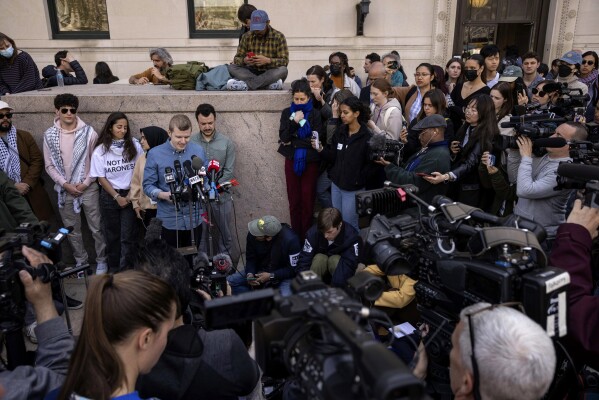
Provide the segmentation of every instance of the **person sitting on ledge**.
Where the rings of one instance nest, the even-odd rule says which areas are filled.
[[[154,66],[140,73],[133,75],[129,78],[129,83],[132,84],[142,85],[151,83],[155,85],[169,84],[170,83],[166,76],[166,69],[173,65],[173,60],[169,52],[163,48],[154,48],[150,50],[150,56]]]
[[[53,87],[58,86],[56,75],[58,70],[62,74],[65,87],[66,85],[83,85],[88,83],[88,79],[83,69],[77,60],[66,50],[62,50],[55,54],[54,58],[56,66],[48,65],[42,69],[42,75],[44,79],[44,87]],[[75,73],[74,77],[70,74],[74,72]]]
[[[233,63],[228,65],[229,74],[234,78],[229,80],[226,86],[227,90],[257,90],[261,89],[282,90],[282,82],[286,79],[288,72],[287,67],[289,59],[289,54],[285,36],[280,32],[271,27],[269,18],[266,12],[262,10],[256,10],[251,13],[250,31],[243,35],[239,44]]]

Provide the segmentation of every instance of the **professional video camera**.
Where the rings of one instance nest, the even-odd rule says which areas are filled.
[[[564,162],[559,165],[557,171],[557,185],[554,190],[569,189],[582,190],[584,197],[584,205],[590,207],[599,208],[599,165],[584,165]]]
[[[208,293],[214,298],[218,297],[227,292],[227,283],[226,278],[233,265],[229,256],[221,253],[214,256],[211,264],[208,256],[204,253],[199,253],[193,260],[194,265],[191,278],[191,288],[194,290],[199,289]]]
[[[558,85],[557,90],[560,96],[557,101],[556,106],[565,111],[561,115],[573,121],[573,113],[575,113],[577,108],[586,109],[591,96],[583,94],[582,88],[569,88],[567,83],[551,83],[545,86],[545,88],[549,85]]]
[[[72,230],[72,228],[61,228],[55,233],[48,233],[49,228],[47,223],[43,222],[39,224],[24,223],[11,232],[0,230],[0,252],[2,256],[0,260],[0,332],[10,332],[20,329],[23,325],[25,310],[25,300],[24,289],[18,275],[20,270],[27,270],[34,279],[39,278],[46,283],[61,276],[58,270],[58,263],[60,259],[59,249],[60,245]],[[43,264],[35,268],[31,267],[21,252],[22,246],[27,246],[45,253],[55,264]]]
[[[398,165],[402,160],[401,152],[404,146],[404,144],[400,141],[387,138],[381,134],[375,134],[369,141],[369,145],[370,149],[369,154],[369,159],[375,161],[381,158],[394,163]]]
[[[599,165],[599,144],[593,143],[589,141],[573,141],[569,143],[570,156],[573,160],[573,163],[579,164],[594,165]]]
[[[264,289],[230,297],[216,299],[205,303],[206,325],[216,328],[243,321],[254,319],[254,335],[256,346],[256,358],[265,376],[280,378],[290,376],[297,381],[303,392],[303,398],[316,399],[420,399],[423,395],[423,385],[395,355],[363,329],[363,325],[370,319],[380,320],[386,318],[385,313],[364,308],[360,302],[352,299],[341,289],[328,287],[311,271],[300,272],[291,286],[294,295],[287,297],[278,296],[272,289]]]
[[[506,147],[514,149],[519,149],[516,140],[518,136],[522,135],[531,139],[536,147],[561,147],[566,144],[564,140],[560,138],[554,138],[548,139],[555,131],[557,125],[566,121],[566,119],[558,116],[553,113],[546,112],[538,114],[529,114],[511,117],[509,121],[500,123],[502,128],[514,128],[517,133],[516,136],[507,137]]]
[[[429,359],[429,386],[437,393],[450,393],[448,368],[452,333],[461,310],[468,305],[483,301],[493,304],[515,301],[522,302],[527,315],[541,325],[550,336],[560,337],[566,335],[566,288],[569,283],[569,275],[559,268],[547,267],[547,259],[539,244],[545,237],[545,231],[534,222],[514,216],[500,218],[477,209],[438,195],[431,205],[426,205],[427,212],[415,217],[408,215],[382,216],[376,208],[357,208],[366,215],[374,215],[366,240],[366,251],[387,275],[408,274],[418,280],[415,286],[416,297],[422,321],[428,324],[432,333],[427,348]],[[366,197],[386,196],[388,202],[395,202],[395,209],[405,209],[415,204],[426,204],[414,194],[417,190],[412,186],[393,188],[388,187],[367,195],[358,194],[361,204],[378,204]],[[387,204],[384,213],[391,207]]]

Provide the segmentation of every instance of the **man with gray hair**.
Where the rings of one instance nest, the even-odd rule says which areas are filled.
[[[450,355],[450,383],[455,399],[516,400],[541,398],[549,388],[555,371],[556,357],[552,341],[541,327],[520,311],[503,305],[491,305],[487,303],[477,303],[462,310],[459,321],[452,335],[452,349]]]
[[[151,83],[155,85],[168,84],[170,83],[166,76],[166,69],[173,65],[173,60],[169,52],[163,48],[154,48],[149,50],[150,56],[153,63],[153,67],[149,68],[141,73],[133,75],[129,78],[129,83],[140,85]]]

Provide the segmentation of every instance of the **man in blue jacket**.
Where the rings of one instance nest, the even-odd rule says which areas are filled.
[[[42,69],[42,75],[45,80],[45,87],[53,87],[58,86],[56,75],[58,70],[63,76],[64,86],[73,85],[83,85],[88,83],[88,79],[84,70],[77,60],[66,50],[61,50],[54,55],[56,66],[50,65],[47,66]],[[72,75],[73,72],[75,76]]]
[[[324,208],[318,215],[317,223],[308,230],[302,251],[300,253],[298,264],[298,271],[311,270],[320,276],[323,281],[337,287],[345,287],[348,279],[354,275],[357,267],[360,248],[362,244],[358,231],[351,225],[343,222],[341,212],[335,208]]]
[[[288,224],[281,224],[276,217],[267,215],[248,223],[248,231],[246,246],[246,257],[245,276],[239,273],[235,273],[227,278],[234,295],[250,291],[251,288],[258,289],[266,287],[279,288],[282,295],[291,295],[290,283],[297,270],[297,266],[300,250],[300,243],[297,235]]]

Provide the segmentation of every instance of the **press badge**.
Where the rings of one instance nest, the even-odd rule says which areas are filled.
[[[341,150],[343,149],[343,145],[342,143],[338,143],[337,148],[337,150]]]

